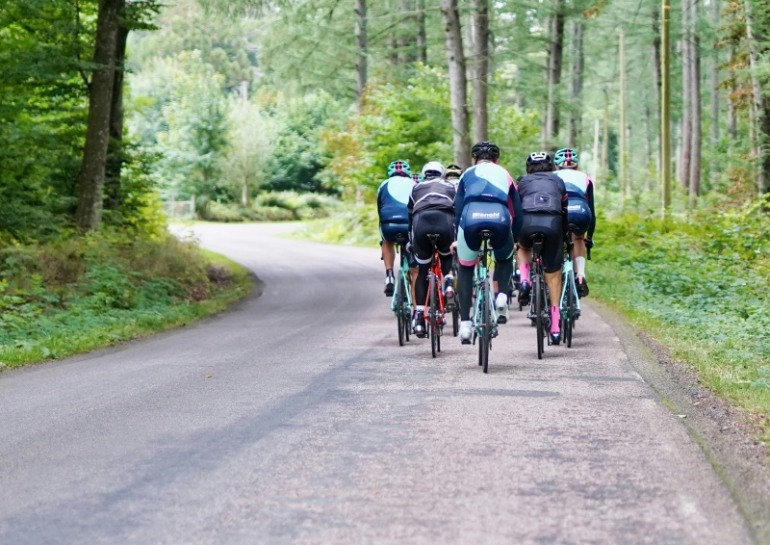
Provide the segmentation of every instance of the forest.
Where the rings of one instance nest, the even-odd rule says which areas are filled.
[[[155,303],[199,300],[216,291],[205,265],[197,260],[193,276],[179,273],[193,253],[165,235],[164,204],[192,199],[197,218],[219,221],[310,219],[331,216],[317,232],[327,240],[376,244],[374,195],[390,160],[406,158],[416,169],[429,159],[469,166],[472,142],[491,139],[502,148],[501,162],[515,176],[521,173],[527,152],[571,146],[579,150],[582,168],[595,180],[599,213],[594,254],[588,274],[596,277],[596,297],[623,311],[701,373],[704,383],[747,410],[770,415],[770,301],[765,289],[770,268],[770,6],[763,0],[397,0],[171,0],[13,0],[0,6],[0,341],[0,355],[32,346],[44,358],[62,354],[41,341],[37,322],[88,308],[96,323],[109,313],[130,309],[149,312]],[[148,255],[182,256],[148,275]]]

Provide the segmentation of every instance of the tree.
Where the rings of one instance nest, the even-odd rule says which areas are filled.
[[[119,18],[125,6],[125,0],[100,0],[98,13],[94,55],[93,59],[95,66],[90,84],[88,123],[82,163],[78,180],[78,204],[76,218],[79,228],[85,232],[95,229],[100,226],[103,201],[103,191],[110,132],[110,122],[112,107],[112,98],[115,81],[116,58]]]
[[[551,13],[547,70],[548,92],[543,138],[546,145],[550,145],[558,137],[560,125],[559,90],[561,80],[565,22],[564,9],[564,0],[554,0],[554,8],[552,14]]]
[[[489,0],[475,0],[472,15],[472,21],[471,34],[473,38],[472,45],[472,54],[473,76],[472,80],[473,92],[473,135],[476,142],[488,140],[488,109],[489,59],[490,53],[489,42],[490,38],[489,31]]]
[[[441,9],[445,24],[445,40],[448,65],[454,158],[459,165],[465,167],[471,165],[470,147],[468,127],[467,96],[467,85],[465,59],[457,0],[441,0]]]

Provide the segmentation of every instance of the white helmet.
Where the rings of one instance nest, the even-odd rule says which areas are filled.
[[[445,173],[445,168],[440,162],[436,161],[430,161],[423,166],[422,170],[422,174],[424,179],[429,179],[439,177],[443,177]]]

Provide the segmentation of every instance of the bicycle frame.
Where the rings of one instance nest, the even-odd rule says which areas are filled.
[[[474,303],[473,322],[475,335],[480,335],[483,327],[482,304],[482,291],[486,291],[492,313],[492,320],[493,324],[497,323],[497,314],[494,302],[491,283],[489,277],[488,256],[492,251],[488,244],[488,238],[484,237],[478,253],[479,259],[475,269],[474,280]],[[486,283],[486,290],[483,289]]]
[[[573,264],[572,253],[572,249],[570,244],[570,248],[566,255],[562,270],[562,290],[560,300],[560,307],[563,311],[567,304],[567,290],[571,287],[574,298],[577,315],[580,314],[580,299],[578,295]],[[568,280],[571,275],[573,281],[569,282]]]
[[[403,244],[399,244],[398,247],[400,259],[400,265],[398,274],[403,281],[403,285],[406,286],[406,294],[401,294],[400,292],[401,282],[396,282],[394,293],[391,302],[391,310],[396,314],[398,307],[398,303],[405,295],[407,302],[407,309],[411,315],[413,304],[411,297],[411,278],[408,260],[406,257],[406,251]]]

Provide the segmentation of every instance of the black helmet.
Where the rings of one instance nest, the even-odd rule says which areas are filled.
[[[526,161],[526,168],[528,173],[536,172],[549,171],[553,171],[553,159],[546,151],[539,151],[537,152],[533,152],[528,155]]]
[[[453,178],[459,178],[463,172],[462,168],[455,164],[451,164],[446,167],[445,177],[448,179]]]
[[[475,144],[472,148],[472,158],[481,160],[485,159],[495,161],[500,158],[500,148],[495,144],[487,141],[483,141]]]

